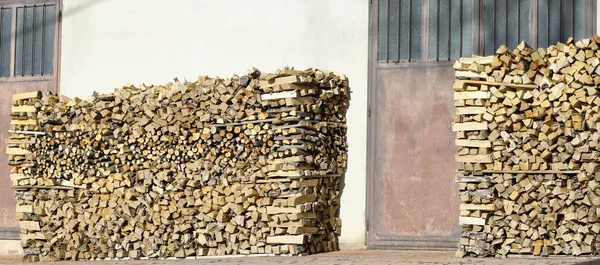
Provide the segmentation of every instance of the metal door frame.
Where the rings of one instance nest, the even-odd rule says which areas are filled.
[[[446,67],[452,65],[452,61],[423,61],[401,62],[380,62],[377,60],[378,28],[378,0],[370,0],[369,4],[368,63],[368,83],[367,148],[367,154],[366,201],[365,232],[366,246],[370,249],[388,249],[392,248],[405,249],[450,249],[456,246],[457,241],[445,238],[423,237],[381,237],[376,235],[371,229],[373,220],[369,217],[374,216],[375,200],[374,195],[377,190],[373,183],[375,177],[374,172],[376,150],[378,140],[375,136],[378,128],[374,118],[378,116],[376,109],[371,107],[377,105],[376,97],[378,89],[376,76],[379,69],[394,68]],[[421,45],[422,55],[427,57],[427,29],[422,26]],[[421,8],[424,16],[428,17],[428,8]],[[422,0],[422,6],[428,7],[429,0]]]
[[[378,116],[377,109],[371,107],[377,105],[377,95],[378,91],[377,80],[378,69],[401,68],[447,67],[452,65],[452,60],[430,61],[418,61],[400,62],[378,61],[378,0],[369,0],[368,21],[368,83],[367,129],[366,188],[365,243],[368,249],[394,248],[401,249],[454,249],[458,240],[453,240],[441,237],[409,237],[405,236],[387,237],[379,237],[371,230],[374,213],[376,203],[374,195],[378,188],[374,186],[375,177],[375,157],[377,153],[376,147],[379,141],[376,137],[378,128],[374,118]],[[481,28],[484,11],[484,0],[474,0],[473,11],[473,54],[481,54],[484,47],[484,34]],[[422,16],[425,21],[422,25],[421,52],[423,58],[427,58],[428,46],[429,0],[420,0],[422,4]],[[597,8],[596,0],[586,0],[586,35],[596,34]],[[530,32],[537,32],[537,0],[531,0]],[[532,38],[532,45],[537,46],[537,37]]]

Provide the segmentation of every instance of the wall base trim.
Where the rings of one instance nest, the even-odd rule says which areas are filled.
[[[23,250],[20,243],[21,243],[20,240],[0,240],[0,255],[21,255],[23,254]]]
[[[367,249],[367,248],[366,244],[362,243],[341,243],[339,244],[340,250],[362,250]]]

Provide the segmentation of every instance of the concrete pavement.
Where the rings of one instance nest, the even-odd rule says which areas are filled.
[[[533,258],[508,258],[504,259],[492,258],[479,259],[475,258],[466,258],[460,259],[454,257],[454,252],[444,251],[419,251],[397,250],[344,250],[336,252],[308,256],[292,257],[288,256],[280,257],[204,257],[197,259],[136,260],[122,260],[118,261],[110,260],[82,261],[51,262],[35,263],[41,265],[65,265],[69,264],[76,265],[86,264],[101,265],[134,265],[141,264],[164,265],[186,265],[209,264],[224,264],[228,265],[241,264],[302,264],[319,265],[342,264],[407,264],[430,265],[466,265],[470,264],[497,265],[518,265],[557,265],[561,264],[578,265],[587,265],[600,264],[600,257],[580,257],[576,258],[568,257]],[[15,255],[0,256],[0,264],[16,264],[21,263],[21,256]]]

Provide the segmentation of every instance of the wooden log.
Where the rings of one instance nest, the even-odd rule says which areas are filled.
[[[491,97],[491,93],[486,91],[475,91],[473,92],[454,92],[454,100],[459,100],[478,99],[488,99]]]
[[[306,240],[306,239],[305,235],[296,235],[292,236],[268,236],[267,239],[267,244],[304,244]]]
[[[478,163],[491,163],[492,161],[491,156],[489,155],[465,155],[463,156],[455,156],[455,160],[458,162]]]
[[[487,148],[491,147],[491,142],[487,140],[473,140],[459,139],[455,139],[455,145],[459,146],[472,147],[478,147]]]
[[[11,147],[7,147],[6,152],[7,155],[27,155],[31,154],[31,152],[27,150],[21,148]]]
[[[37,112],[37,108],[34,106],[14,106],[14,104],[11,108],[11,113],[24,112]]]
[[[470,131],[487,130],[488,126],[487,122],[466,122],[462,123],[454,123],[452,126],[452,131]]]
[[[35,221],[19,221],[19,225],[21,229],[25,229],[31,231],[40,231],[40,227],[39,222]]]
[[[296,91],[286,91],[284,92],[280,92],[276,93],[266,94],[261,95],[261,99],[264,100],[277,100],[281,99],[294,98],[298,97],[298,92]]]
[[[34,98],[41,98],[42,96],[42,95],[41,91],[32,91],[34,92],[29,92],[13,94],[11,98],[12,102],[15,102],[19,100]]]
[[[485,225],[486,223],[485,219],[483,218],[470,217],[460,216],[459,219],[459,224],[462,225]]]

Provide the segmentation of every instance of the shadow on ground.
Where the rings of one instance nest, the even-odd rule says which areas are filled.
[[[574,264],[575,265],[600,265],[600,259],[594,259],[596,260],[591,260],[578,263]]]

